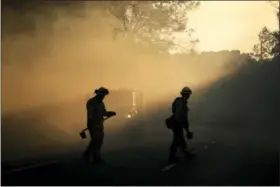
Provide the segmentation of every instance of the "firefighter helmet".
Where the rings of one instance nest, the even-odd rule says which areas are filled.
[[[192,94],[192,90],[188,87],[185,87],[181,90],[181,94],[184,95],[188,94]]]
[[[104,95],[104,96],[109,94],[109,90],[103,87],[99,87],[101,88],[95,90],[95,94],[100,95]]]

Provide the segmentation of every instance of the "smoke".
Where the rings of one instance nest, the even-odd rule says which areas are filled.
[[[207,59],[183,56],[173,56],[155,53],[156,47],[144,48],[134,44],[131,38],[125,39],[121,37],[117,40],[112,39],[112,30],[119,25],[117,20],[98,9],[87,4],[76,6],[75,12],[80,15],[69,13],[74,7],[62,5],[43,4],[46,7],[34,8],[22,14],[8,7],[3,9],[4,31],[2,41],[2,113],[3,117],[2,126],[4,153],[8,155],[8,150],[17,149],[12,146],[12,142],[19,140],[21,149],[26,149],[32,145],[36,146],[51,145],[68,141],[68,139],[60,134],[66,133],[73,141],[77,141],[76,134],[85,124],[85,111],[84,106],[87,95],[92,93],[96,87],[104,86],[110,89],[117,88],[137,88],[144,92],[146,102],[152,109],[154,104],[176,95],[186,84],[197,90],[232,72],[233,68],[228,66],[227,58],[212,58],[211,62]],[[21,25],[13,24],[20,20]],[[27,127],[30,131],[21,131]],[[48,151],[47,147],[40,150]],[[32,143],[36,140],[36,145]],[[29,136],[30,140],[25,137]]]
[[[2,41],[3,83],[3,112],[13,111],[31,106],[37,106],[43,104],[57,102],[91,92],[96,87],[103,85],[110,88],[121,87],[134,87],[151,92],[157,92],[157,90],[161,90],[166,93],[171,89],[178,89],[186,82],[182,81],[188,79],[190,84],[197,85],[204,81],[209,80],[209,75],[214,78],[220,75],[223,70],[214,70],[210,74],[209,69],[214,63],[200,67],[193,63],[184,62],[180,63],[172,62],[166,56],[153,53],[151,49],[143,49],[133,43],[130,39],[124,40],[121,39],[113,41],[112,36],[112,30],[118,23],[113,17],[105,16],[97,9],[83,8],[84,12],[80,17],[69,15],[61,5],[52,10],[52,12],[47,14],[47,8],[43,9],[44,13],[30,14],[27,18],[27,23],[34,26],[29,30],[20,32],[13,34],[5,34]],[[17,13],[10,10],[6,10],[3,15],[5,22],[15,22]],[[6,30],[15,30],[14,25],[5,24]],[[161,87],[161,82],[165,82],[165,88]],[[46,16],[51,15],[51,20]]]

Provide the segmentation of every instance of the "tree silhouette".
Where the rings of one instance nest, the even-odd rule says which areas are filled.
[[[121,36],[129,38],[129,37],[133,38],[135,42],[148,46],[155,44],[159,47],[161,51],[165,51],[171,47],[176,47],[183,48],[192,49],[199,40],[192,39],[191,36],[194,31],[187,28],[188,18],[187,16],[189,11],[194,9],[199,6],[199,2],[191,1],[160,1],[156,2],[150,1],[108,1],[103,3],[103,5],[120,23],[119,27],[114,29],[113,36],[115,39],[121,37]],[[188,44],[181,46],[175,42],[175,37],[177,37],[173,34],[177,32],[185,32],[189,38]]]
[[[273,37],[275,38],[274,41],[272,49],[272,54],[275,56],[279,57],[280,53],[280,0],[276,1],[270,1],[270,2],[275,8],[277,16],[278,26],[278,31],[276,31],[272,32]]]
[[[82,16],[87,10],[98,11],[103,15],[112,16],[117,19],[117,25],[112,32],[113,38],[118,39],[122,37],[133,39],[136,43],[140,43],[144,46],[149,46],[156,44],[161,51],[165,51],[172,47],[192,49],[199,40],[192,39],[191,35],[194,31],[187,27],[188,19],[188,12],[198,7],[200,2],[192,1],[84,1],[70,2],[66,1],[56,2],[47,1],[39,2],[34,0],[18,1],[13,1],[3,0],[3,21],[5,32],[9,34],[12,32],[18,33],[23,32],[30,33],[35,30],[35,23],[34,19],[40,15],[44,15],[48,21],[50,29],[52,24],[56,18],[54,12],[63,10],[65,16],[71,16],[73,17]],[[190,41],[182,46],[175,42],[176,35],[173,34],[177,32],[185,32],[189,40]],[[10,14],[12,10],[15,15],[17,26],[11,27]]]
[[[260,31],[260,32],[258,36],[259,40],[259,43],[254,45],[253,50],[252,57],[257,58],[255,59],[261,60],[268,59],[273,57],[273,52],[272,52],[274,48],[275,44],[276,43],[277,43],[275,38],[271,32],[265,27]]]
[[[277,1],[275,4],[275,1],[270,1],[270,2],[276,9],[277,13],[278,27],[278,31],[274,31],[272,32],[270,31],[265,27],[261,30],[258,37],[259,37],[259,43],[254,45],[253,49],[253,53],[251,53],[251,56],[256,59],[261,60],[269,59],[275,57],[279,57],[280,53],[280,19],[279,15],[280,11],[280,1]]]

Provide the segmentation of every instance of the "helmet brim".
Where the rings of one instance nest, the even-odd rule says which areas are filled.
[[[191,92],[181,92],[181,95],[191,95],[193,93]]]
[[[181,93],[186,93],[184,94],[192,93],[192,91],[181,91]]]
[[[100,95],[105,96],[109,94],[109,91],[107,90],[97,90],[99,89],[95,90],[95,94],[98,95]]]

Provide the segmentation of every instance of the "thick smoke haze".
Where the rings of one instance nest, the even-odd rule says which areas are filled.
[[[235,114],[245,114],[249,120],[249,114],[253,114],[256,108],[263,108],[263,105],[251,105],[264,97],[259,92],[249,93],[248,84],[243,84],[245,80],[255,81],[252,77],[244,77],[233,84],[229,81],[227,87],[213,86],[217,85],[217,81],[229,76],[226,80],[233,80],[237,72],[247,64],[247,55],[232,56],[221,54],[207,56],[166,55],[156,53],[157,47],[143,48],[133,43],[131,38],[119,38],[113,41],[112,32],[120,23],[114,18],[88,3],[81,6],[77,6],[74,13],[65,5],[51,5],[47,8],[36,9],[19,17],[19,12],[10,8],[3,9],[2,64],[2,151],[4,159],[18,158],[18,153],[35,156],[35,152],[47,152],[48,150],[73,143],[79,144],[78,132],[85,126],[85,102],[97,87],[104,86],[110,89],[123,88],[136,88],[143,91],[148,113],[156,110],[158,114],[163,114],[157,120],[163,120],[170,112],[168,108],[173,97],[177,96],[183,86],[188,85],[193,88],[195,94],[190,102],[191,106],[198,104],[191,115],[193,121],[199,118],[196,124],[202,124],[209,119],[221,123],[222,119],[236,123]],[[235,108],[241,101],[232,93],[239,93],[245,87],[247,91],[241,97],[246,97],[253,102],[247,104],[247,108]],[[261,79],[267,74],[261,74],[256,84],[261,83]],[[167,130],[162,127],[163,121],[159,121],[161,131]],[[107,128],[117,129],[121,124]],[[223,117],[226,112],[234,115]],[[263,111],[262,116],[271,112],[269,111]],[[211,116],[213,111],[217,111],[216,115]],[[120,105],[118,100],[115,105]],[[210,108],[216,103],[215,108]],[[136,133],[137,129],[130,134]],[[239,86],[230,87],[235,84]],[[270,87],[271,93],[274,89]],[[230,91],[225,93],[225,89]],[[212,93],[217,93],[218,97]],[[141,134],[142,138],[146,134]],[[230,100],[230,106],[227,105]]]
[[[90,92],[95,88],[102,85],[112,88],[125,87],[134,87],[151,92],[160,92],[160,90],[165,93],[173,89],[178,89],[185,83],[183,79],[187,80],[194,85],[219,76],[224,70],[220,68],[218,69],[209,70],[213,63],[204,64],[200,67],[194,64],[188,64],[187,59],[181,59],[182,63],[173,62],[164,56],[157,55],[150,49],[145,50],[133,44],[129,39],[125,40],[112,40],[112,29],[117,26],[117,22],[113,17],[101,15],[102,13],[95,9],[84,9],[83,16],[77,17],[65,13],[64,9],[59,6],[52,11],[52,20],[42,13],[34,16],[26,22],[32,22],[34,26],[31,30],[20,33],[12,34],[6,34],[2,40],[3,52],[2,50],[3,74],[3,112],[6,112],[47,103],[59,102],[68,98],[72,98]],[[15,23],[17,14],[10,11],[10,12],[4,15],[6,22]],[[163,89],[161,86],[161,81],[168,85]],[[20,27],[16,24],[10,24],[9,27]],[[182,72],[183,68],[188,70]]]

